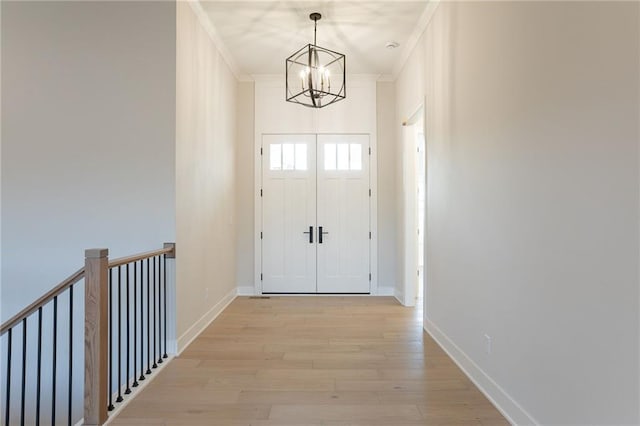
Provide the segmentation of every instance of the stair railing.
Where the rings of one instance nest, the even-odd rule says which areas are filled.
[[[108,261],[108,249],[89,249],[85,251],[85,266],[46,293],[0,326],[0,335],[6,348],[3,393],[4,424],[60,424],[75,425],[73,402],[78,390],[74,383],[74,363],[79,357],[74,352],[74,341],[80,337],[74,333],[74,289],[84,278],[84,394],[83,421],[85,425],[103,425],[106,421],[109,413],[168,357],[167,343],[168,317],[167,259],[175,258],[175,243],[165,243],[162,249]],[[43,330],[50,333],[49,368],[43,374]],[[64,342],[67,347],[66,359],[60,359],[59,352],[64,352],[59,346],[62,323],[68,326]],[[32,345],[28,345],[28,332],[35,321],[37,340],[34,355]],[[60,387],[65,387],[66,399],[63,412],[60,416]],[[35,362],[35,379],[32,384],[26,378],[33,368],[28,361]],[[67,304],[65,312],[59,312],[60,301]],[[51,398],[46,404],[41,403],[43,394]],[[45,330],[44,319],[51,321],[49,330]],[[19,375],[14,377],[15,367],[19,367]],[[67,368],[65,378],[59,372]]]

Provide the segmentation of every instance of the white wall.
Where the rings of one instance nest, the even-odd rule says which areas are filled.
[[[175,240],[175,186],[174,182],[175,96],[175,5],[167,2],[3,2],[1,27],[2,49],[2,211],[1,320],[4,321],[82,266],[85,248],[108,247],[112,258],[162,247],[162,243]],[[81,337],[74,348],[76,369],[75,418],[81,417],[83,348]],[[75,335],[82,336],[82,285],[77,285]],[[66,346],[66,319],[61,315],[60,323],[59,358],[63,357]],[[43,356],[45,370],[49,367],[50,346],[45,343]],[[49,312],[45,310],[45,342],[51,322]],[[60,311],[66,311],[66,298],[61,298]],[[58,371],[66,377],[66,370],[61,366]],[[29,377],[35,377],[34,368],[30,368]]]
[[[398,116],[410,114],[418,96],[426,95],[428,169],[426,327],[515,422],[550,424],[638,424],[639,418],[639,187],[639,3],[557,2],[442,2],[396,84]],[[492,336],[492,354],[485,353],[484,334]]]
[[[177,89],[176,193],[177,295],[177,323],[178,351],[182,350],[236,294],[235,261],[236,227],[235,210],[236,194],[235,171],[236,101],[236,79],[189,3],[179,2],[177,6]]]

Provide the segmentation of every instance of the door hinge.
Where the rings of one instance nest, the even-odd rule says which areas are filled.
[[[370,230],[369,232],[369,239],[373,238],[372,237],[372,234]]]
[[[260,277],[261,282],[263,279],[263,275],[261,272]]]
[[[372,278],[372,274],[370,273],[369,273],[369,280],[370,282]]]
[[[260,239],[263,239],[263,233],[261,230],[260,235]]]
[[[263,155],[263,149],[261,146],[260,151],[260,155]]]
[[[417,271],[417,275],[419,278],[420,274],[420,272],[418,269]]]
[[[372,151],[371,152],[371,147],[369,147],[368,150],[369,155],[371,155]]]
[[[263,194],[263,189],[260,189],[260,195],[262,198]]]
[[[371,198],[372,193],[371,189],[369,189],[369,195]]]

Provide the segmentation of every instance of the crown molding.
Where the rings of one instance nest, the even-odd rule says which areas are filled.
[[[377,77],[377,81],[382,82],[394,82],[396,78],[393,74],[382,74]]]
[[[416,47],[418,42],[428,26],[442,0],[429,0],[427,6],[418,21],[411,35],[405,44],[400,55],[399,59],[393,68],[391,81],[395,81],[404,67],[409,57]]]
[[[381,74],[347,73],[347,79],[355,82],[386,81],[394,81],[390,75],[385,74]],[[247,76],[248,80],[242,80],[244,81],[267,82],[277,82],[284,81],[285,76],[284,72],[280,74],[254,74]]]
[[[244,82],[251,82],[264,79],[265,75],[253,75],[241,73],[239,68],[235,60],[218,33],[204,9],[201,3],[202,0],[186,0],[197,17],[199,21],[220,53],[226,63],[237,81]],[[442,0],[428,0],[427,6],[418,21],[411,35],[405,44],[400,55],[399,59],[394,66],[391,74],[385,74],[375,75],[376,81],[387,82],[392,82],[396,80],[426,29],[434,15]],[[238,0],[241,1],[249,1],[247,0]]]
[[[245,75],[240,73],[238,66],[222,39],[213,25],[208,15],[202,6],[200,0],[186,0],[197,17],[199,21],[207,33],[231,71],[237,81],[245,81]]]

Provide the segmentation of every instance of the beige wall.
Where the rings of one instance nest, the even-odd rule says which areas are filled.
[[[237,99],[236,178],[237,186],[236,207],[237,229],[236,276],[237,285],[242,293],[252,293],[254,289],[254,241],[255,237],[254,226],[254,197],[255,193],[254,170],[254,163],[256,155],[254,147],[254,82],[240,82],[238,86]]]
[[[376,87],[376,120],[375,124],[368,116],[343,123],[335,117],[348,117],[342,110],[334,111],[341,106],[341,102],[322,111],[323,115],[311,114],[311,110],[292,104],[285,104],[287,114],[295,117],[290,127],[282,120],[269,119],[270,124],[269,132],[304,132],[310,129],[320,129],[324,131],[337,131],[336,127],[353,131],[369,130],[374,125],[377,133],[378,158],[377,162],[378,208],[378,283],[383,292],[390,294],[393,290],[396,280],[396,245],[395,178],[396,170],[395,159],[397,150],[395,136],[395,88],[393,82],[377,82]],[[255,195],[254,172],[255,162],[254,133],[255,117],[254,104],[255,88],[252,82],[242,82],[238,84],[237,111],[238,116],[236,173],[237,179],[237,247],[236,274],[238,287],[242,293],[248,294],[254,291],[254,207]],[[273,85],[276,89],[275,98],[283,91],[281,79],[279,79],[274,81],[268,80],[258,83],[267,86],[263,90],[270,90]],[[355,84],[360,84],[356,78]]]
[[[509,415],[518,424],[637,424],[639,397],[639,178],[639,4],[602,2],[444,2],[440,6],[397,83],[398,116],[409,114],[419,96],[426,95],[428,161],[426,327]],[[492,338],[492,353],[485,352],[485,333]]]
[[[395,171],[395,141],[393,135],[393,128],[395,105],[393,83],[376,83],[372,76],[349,76],[347,81],[349,94],[347,99],[323,109],[315,110],[291,103],[284,102],[281,97],[285,90],[283,78],[270,76],[258,77],[255,87],[255,138],[261,138],[262,133],[365,133],[370,135],[371,145],[377,147],[372,156],[371,178],[376,180],[378,192],[373,194],[377,202],[377,209],[372,214],[372,220],[377,220],[377,251],[377,269],[372,269],[373,282],[377,282],[377,287],[372,286],[372,292],[380,294],[392,294],[395,281],[396,256],[393,243],[396,237],[395,213],[394,209],[395,191],[394,181]],[[239,207],[246,211],[254,209],[254,187],[246,185],[241,191],[244,202]],[[249,234],[243,231],[238,243],[244,250],[254,247],[255,234]],[[239,260],[243,267],[242,275],[249,278],[247,269],[254,257]],[[254,281],[244,281],[238,281],[244,293],[250,291]],[[254,164],[252,159],[250,166],[252,177]],[[245,196],[250,190],[251,198]],[[249,168],[243,175],[249,175]],[[239,249],[238,256],[244,256]],[[377,132],[382,132],[382,140]],[[244,137],[240,143],[245,145]],[[247,155],[251,154],[247,147]]]
[[[378,197],[377,201],[378,215],[378,278],[381,286],[391,289],[395,288],[396,283],[397,255],[396,247],[397,231],[396,200],[396,157],[398,149],[395,130],[399,125],[395,116],[395,86],[393,82],[377,82],[376,115],[378,138]]]
[[[236,219],[235,212],[236,185],[235,181],[236,81],[231,71],[188,3],[178,2],[177,7],[177,75],[176,208],[176,239],[178,254],[176,264],[176,297],[178,350],[182,349],[236,293],[235,264]]]

